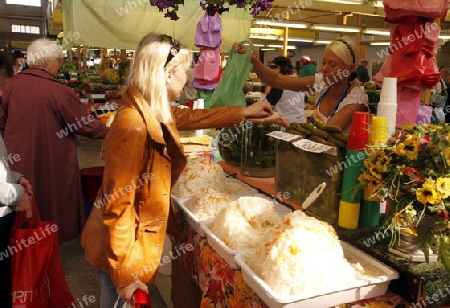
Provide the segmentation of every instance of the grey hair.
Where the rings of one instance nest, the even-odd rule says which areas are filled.
[[[30,67],[35,67],[42,68],[55,61],[59,61],[64,59],[64,54],[60,45],[55,42],[50,41],[49,39],[44,38],[42,39],[38,39],[32,42],[29,46],[27,50],[27,62]]]

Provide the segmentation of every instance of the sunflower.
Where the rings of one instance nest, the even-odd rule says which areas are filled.
[[[441,195],[441,198],[446,198],[450,197],[450,178],[444,177],[439,177],[436,181],[436,185],[438,193]]]
[[[421,188],[418,188],[416,192],[417,201],[418,201],[423,204],[425,204],[429,203],[434,205],[438,204],[441,200],[441,198],[436,189],[436,184],[434,180],[432,179],[427,179]]]

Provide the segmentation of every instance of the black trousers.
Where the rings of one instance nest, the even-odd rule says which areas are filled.
[[[16,213],[12,213],[0,218],[0,282],[0,307],[8,307],[8,308],[12,307],[12,289],[11,281],[12,283],[11,274],[11,258],[9,254],[8,248],[10,236],[10,232],[14,222],[15,214]],[[7,253],[8,255],[4,254]]]

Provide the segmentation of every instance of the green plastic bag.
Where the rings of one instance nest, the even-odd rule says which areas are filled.
[[[221,78],[209,102],[210,109],[211,108],[222,106],[240,106],[245,107],[247,106],[243,89],[249,74],[252,70],[253,66],[250,62],[253,52],[253,43],[248,39],[240,43],[243,44],[249,45],[249,50],[244,54],[239,54],[232,48],[229,53],[229,57],[227,63],[224,68]]]

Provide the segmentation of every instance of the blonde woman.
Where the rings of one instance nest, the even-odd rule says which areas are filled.
[[[338,126],[345,132],[349,131],[354,112],[357,111],[368,111],[368,98],[366,93],[359,86],[359,82],[356,78],[356,64],[359,60],[359,47],[350,39],[345,37],[334,40],[326,46],[324,53],[321,71],[313,76],[301,77],[299,78],[286,75],[281,75],[267,67],[254,56],[251,61],[258,76],[266,85],[286,90],[299,91],[304,91],[308,96],[315,95],[316,99],[314,112],[310,120]],[[278,122],[285,127],[291,123],[277,114],[265,120],[270,121],[278,117]],[[248,48],[235,44],[235,50],[241,53],[245,53]]]
[[[144,37],[138,45],[131,66],[126,90],[104,145],[106,162],[103,181],[92,212],[85,226],[81,240],[88,261],[99,270],[99,277],[101,285],[101,307],[108,308],[113,307],[118,294],[122,300],[129,300],[136,289],[141,289],[148,292],[147,285],[153,283],[160,260],[166,231],[177,235],[171,203],[171,188],[178,178],[186,163],[186,158],[179,140],[178,130],[188,130],[236,125],[245,119],[265,118],[271,114],[270,105],[260,102],[246,108],[240,107],[222,107],[209,110],[180,109],[170,106],[169,99],[178,98],[187,80],[186,71],[192,63],[188,49],[169,36],[151,33]]]

